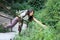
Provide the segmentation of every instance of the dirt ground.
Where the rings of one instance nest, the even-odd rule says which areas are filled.
[[[11,20],[0,16],[0,25],[4,23],[9,23],[10,21]],[[9,15],[2,12],[0,12],[0,15],[2,15],[9,18],[13,18],[13,17]]]

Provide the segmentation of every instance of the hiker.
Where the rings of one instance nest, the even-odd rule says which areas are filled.
[[[22,11],[21,13],[18,13],[20,14],[16,17],[8,24],[7,25],[5,28],[11,28],[11,32],[12,30],[12,29],[18,22],[22,24],[19,24],[19,25],[18,29],[20,33],[22,29],[23,31],[24,29],[22,28],[27,28],[28,26],[28,24],[31,20],[32,22],[33,16],[34,11],[32,10],[26,10]],[[24,27],[22,27],[23,25]],[[26,26],[24,26],[24,25],[25,25]]]
[[[31,9],[27,10],[26,9],[24,13],[21,13],[20,17],[21,15],[22,17],[22,24],[19,28],[19,34],[21,31],[21,33],[25,32],[28,26],[29,25],[27,24],[33,20],[33,17],[34,11]],[[24,15],[23,16],[23,14],[24,14]]]

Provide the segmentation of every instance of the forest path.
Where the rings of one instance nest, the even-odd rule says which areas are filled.
[[[18,29],[18,24],[17,24],[13,27],[13,31],[15,32],[12,32],[0,33],[0,40],[15,40],[13,39],[17,36],[15,35],[18,35],[18,31],[17,27]],[[9,23],[10,21],[11,20],[0,16],[0,25],[4,23]],[[0,12],[0,15],[2,15],[9,18],[13,18],[13,17],[9,15],[2,12]]]

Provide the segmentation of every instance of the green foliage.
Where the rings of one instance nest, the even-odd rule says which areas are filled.
[[[25,10],[31,8],[30,5],[29,5],[26,3],[21,3],[23,4],[17,3],[16,3],[12,5],[11,9],[14,10]]]
[[[34,7],[35,10],[39,10],[43,8],[44,8],[44,3],[47,1],[45,0],[29,0],[28,3],[33,7]]]
[[[60,32],[60,20],[57,24],[56,22],[55,28],[56,26],[56,30],[58,31],[59,34]]]
[[[16,16],[16,12],[15,14],[16,10],[21,10],[30,9],[39,10],[43,8],[44,6],[44,4],[46,0],[0,0],[0,2],[4,4],[6,6],[7,6],[11,7],[12,13],[10,15]],[[3,10],[1,7],[0,10]],[[5,11],[7,12],[6,9]]]
[[[14,39],[17,40],[55,40],[56,36],[55,31],[54,33],[55,30],[51,28],[48,28],[43,30],[41,27],[41,26],[34,22],[31,22],[33,23],[28,25],[30,25],[27,30],[24,34],[20,34],[20,36],[18,36]]]
[[[29,8],[33,9],[33,7],[32,7],[26,3],[17,3],[19,2],[12,4],[11,9],[14,14],[11,14],[16,16],[16,10],[22,10],[31,9]]]
[[[2,25],[0,25],[0,33],[9,32],[9,30],[8,29],[4,29]]]
[[[42,22],[51,26],[54,26],[59,20],[60,22],[60,10],[59,12],[60,8],[60,1],[58,0],[48,0],[45,6],[46,6],[46,8],[42,10],[42,11],[40,15],[41,20]]]
[[[55,36],[57,37],[56,40],[60,40],[60,33]]]
[[[47,28],[49,29],[44,30],[44,40],[56,40],[56,33],[55,29],[51,28]],[[54,33],[54,31],[55,31],[55,32]]]
[[[2,25],[0,25],[0,32],[3,32],[4,31]]]

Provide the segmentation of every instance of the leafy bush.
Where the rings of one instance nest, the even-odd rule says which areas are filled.
[[[4,32],[2,33],[6,32],[10,32],[9,31],[8,29],[4,29],[2,25],[0,25],[0,33]]]
[[[41,13],[40,16],[42,22],[51,26],[54,26],[59,20],[60,22],[60,10],[59,12],[60,8],[60,0],[47,0],[47,3],[45,5],[46,7],[44,9],[43,8]]]
[[[29,24],[29,26],[27,30],[24,34],[20,34],[20,37],[19,35],[14,39],[17,40],[55,40],[56,39],[56,35],[54,31],[56,31],[54,29],[50,28],[45,29],[41,28],[41,26],[34,22],[31,23],[33,24]]]
[[[60,20],[57,24],[56,22],[55,28],[56,26],[56,30],[58,31],[59,34],[60,32]]]
[[[12,5],[11,9],[14,10],[25,10],[31,8],[30,5],[29,5],[26,3],[21,3],[23,4],[17,3],[16,3]]]
[[[35,10],[39,10],[43,8],[44,8],[44,3],[45,5],[46,0],[29,0],[28,3],[29,4],[33,7],[34,7]]]

